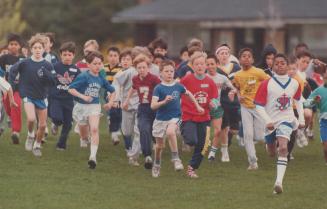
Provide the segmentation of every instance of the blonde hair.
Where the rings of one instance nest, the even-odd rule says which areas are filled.
[[[91,45],[93,45],[96,49],[94,50],[98,50],[99,49],[99,45],[97,41],[93,39],[86,41],[84,45],[84,49]]]
[[[205,52],[195,51],[191,57],[190,58],[190,62],[193,64],[195,60],[203,57],[205,60],[207,58],[207,54]]]
[[[133,63],[134,67],[136,68],[136,67],[139,63],[146,62],[149,67],[151,63],[149,58],[147,56],[143,54],[140,54],[138,55],[134,58]]]
[[[131,53],[134,60],[138,55],[142,54],[146,56],[150,59],[150,58],[152,55],[148,48],[139,46],[134,46],[136,47],[132,48]]]
[[[44,48],[46,43],[45,37],[46,38],[45,36],[40,34],[35,34],[37,35],[32,36],[30,40],[28,42],[30,48],[31,48],[35,45],[33,44],[40,43]]]

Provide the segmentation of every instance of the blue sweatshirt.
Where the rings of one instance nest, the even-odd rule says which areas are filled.
[[[85,71],[77,76],[77,78],[69,85],[69,89],[76,89],[78,92],[87,96],[90,96],[94,99],[90,102],[86,102],[80,98],[75,97],[75,101],[82,104],[98,104],[100,103],[99,98],[99,96],[101,88],[107,89],[106,90],[106,91],[111,93],[115,91],[115,90],[104,77],[99,75],[97,76],[92,75],[89,71]]]
[[[22,98],[27,97],[34,99],[45,99],[48,94],[48,87],[54,85],[55,85],[55,72],[52,66],[52,64],[44,60],[38,62],[34,61],[30,58],[20,61],[12,66],[9,75],[9,84],[14,85],[16,77],[19,73],[19,82],[18,86],[20,95]]]
[[[56,62],[58,63],[54,64],[54,69],[56,73],[56,86],[51,87],[50,90],[49,97],[52,98],[62,100],[66,100],[70,101],[74,100],[72,95],[68,93],[68,90],[69,86],[73,81],[80,73],[80,71],[74,64],[70,65],[65,65],[61,62]]]

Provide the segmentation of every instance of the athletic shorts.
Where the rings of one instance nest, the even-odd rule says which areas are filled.
[[[327,142],[327,119],[321,119],[320,122],[320,137],[322,142]]]
[[[224,111],[222,107],[220,106],[214,109],[211,109],[210,111],[210,115],[211,119],[218,119],[222,117],[223,117]]]
[[[267,144],[273,144],[277,137],[282,137],[287,139],[290,140],[290,137],[293,131],[293,128],[291,124],[286,122],[283,122],[271,133],[270,134],[265,136],[265,140]]]
[[[24,103],[30,103],[34,104],[34,106],[38,109],[47,109],[48,105],[48,100],[46,99],[33,99],[28,97],[24,97],[23,100]]]
[[[80,125],[87,125],[89,116],[101,116],[101,105],[99,104],[86,104],[76,103],[73,109],[73,119]]]
[[[232,108],[224,107],[223,110],[223,115],[222,124],[221,128],[223,129],[227,127],[230,127],[230,129],[235,130],[239,130],[239,123],[241,119],[239,111],[239,108]]]
[[[174,123],[172,124],[176,124],[177,128],[179,126],[180,120],[179,118],[172,118],[171,120],[165,121],[155,119],[153,123],[152,133],[153,137],[159,138],[163,138],[166,134],[166,130],[167,130],[169,124]],[[177,132],[177,129],[176,130]]]

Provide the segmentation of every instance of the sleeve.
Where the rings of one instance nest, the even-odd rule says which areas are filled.
[[[53,65],[49,63],[49,65],[47,65],[47,67],[44,73],[45,77],[43,78],[45,78],[45,82],[49,85],[55,85],[56,83],[56,71],[54,69]]]
[[[118,85],[122,86],[126,81],[127,79],[127,71],[122,71],[118,72],[115,76],[114,79]]]
[[[69,89],[78,89],[85,85],[86,85],[86,79],[85,74],[81,73],[82,74],[79,74],[69,86]]]
[[[5,91],[5,92],[9,90],[11,87],[10,85],[4,78],[0,77],[0,87],[1,91]]]
[[[232,89],[234,89],[235,88],[232,83],[227,77],[223,75],[224,79],[224,85],[229,88]]]
[[[5,76],[5,72],[0,66],[0,77],[4,77]]]
[[[268,88],[267,89],[269,81],[270,80],[266,80],[262,82],[259,87],[256,94],[254,102],[255,104],[261,106],[265,106],[267,102]]]
[[[16,77],[20,71],[21,66],[23,62],[23,61],[19,62],[18,62],[11,67],[10,70],[8,80],[11,85],[15,85],[15,81]]]
[[[301,87],[299,84],[296,92],[293,97],[295,100],[300,100],[302,95],[302,92]]]
[[[154,89],[152,98],[153,97],[154,98],[158,98],[159,100],[160,96],[160,86],[158,84]]]
[[[211,80],[210,82],[210,86],[211,90],[210,101],[212,99],[216,99],[218,96],[218,90],[215,83],[213,83],[215,82]]]
[[[232,84],[233,84],[235,88],[239,90],[240,88],[239,79],[237,74],[235,74],[234,79],[233,77]]]
[[[178,84],[180,91],[181,94],[185,94],[186,93],[186,89],[184,85],[180,84]]]
[[[133,77],[132,80],[132,88],[135,90],[137,90],[136,77],[137,75]]]
[[[99,73],[100,76],[106,79],[106,73],[104,69],[101,69]]]
[[[260,80],[262,81],[266,80],[270,78],[270,76],[266,74],[263,70],[260,70],[260,78],[261,76]]]
[[[316,104],[318,102],[317,99],[321,99],[316,97],[319,97],[319,88],[317,89],[313,91],[305,102],[303,102],[304,106],[304,108],[313,108]]]
[[[111,93],[115,92],[115,88],[111,85],[110,84],[107,80],[102,77],[103,81],[103,86],[106,90],[106,91]]]

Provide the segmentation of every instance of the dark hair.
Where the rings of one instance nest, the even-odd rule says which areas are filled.
[[[307,57],[312,58],[311,52],[310,54],[308,51],[302,51],[296,54],[297,59],[299,59],[303,57]]]
[[[50,42],[54,44],[55,44],[55,33],[51,32],[48,32],[41,34],[49,38]]]
[[[20,35],[12,33],[10,33],[9,35],[8,33],[7,40],[7,44],[8,44],[13,41],[14,41],[18,42],[21,47],[23,45],[22,40],[20,36]]]
[[[250,52],[253,57],[253,50],[251,48],[245,47],[247,48],[243,48],[240,50],[238,55],[239,57],[240,58],[244,52]]]
[[[119,61],[120,59],[120,62],[122,58],[128,56],[130,56],[132,59],[132,53],[131,49],[126,49],[124,50],[120,53]]]
[[[305,43],[299,43],[295,46],[295,50],[299,49],[297,48],[303,48],[301,47],[306,48],[306,50],[309,50],[309,48],[307,44]]]
[[[207,59],[214,59],[217,64],[218,62],[218,60],[216,56],[212,54],[209,54],[207,57]]]
[[[169,59],[165,59],[167,60],[163,60],[160,65],[159,67],[160,73],[164,68],[165,67],[171,65],[175,70],[175,62]]]
[[[201,52],[202,50],[203,49],[198,46],[193,46],[189,48],[188,49],[189,58],[190,57],[197,51]]]
[[[152,48],[154,50],[157,48],[161,48],[167,50],[168,48],[168,44],[160,37],[159,37],[155,39],[149,44],[149,48]]]
[[[65,51],[71,52],[71,53],[75,54],[76,52],[76,44],[74,42],[68,41],[70,42],[66,42],[61,45],[59,52],[61,53]]]
[[[86,62],[90,64],[95,58],[98,58],[102,60],[103,62],[104,58],[103,55],[98,51],[92,51],[88,53],[85,57]]]
[[[289,61],[286,55],[281,53],[277,53],[279,54],[276,54],[274,58],[274,63],[277,58],[283,58],[286,62],[288,66],[289,62]]]
[[[163,60],[165,60],[165,57],[161,54],[157,53],[153,55],[153,59],[159,58]]]
[[[185,52],[188,52],[188,50],[187,46],[183,46],[185,47],[182,47],[180,51],[180,55],[181,55]]]
[[[117,47],[111,46],[113,47],[109,47],[107,50],[107,53],[111,52],[115,52],[119,54],[117,55],[120,55],[120,51]]]

